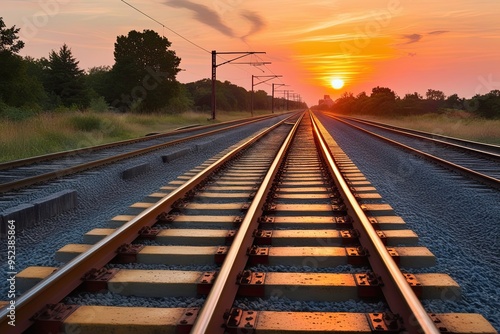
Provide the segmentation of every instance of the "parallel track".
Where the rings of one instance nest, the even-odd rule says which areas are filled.
[[[219,124],[182,129],[175,131],[107,144],[80,149],[56,153],[8,162],[0,164],[0,193],[14,190],[79,172],[157,150],[183,142],[225,131],[230,129],[247,125],[273,116],[256,117],[250,120],[242,120],[226,122]]]
[[[332,114],[325,114],[335,119],[356,129],[364,132],[391,144],[402,148],[430,160],[447,168],[455,171],[497,189],[500,189],[500,148],[494,145],[482,144],[448,137],[440,138],[436,138],[432,134],[413,131],[408,131],[407,129],[397,128],[356,119],[339,117]]]
[[[329,137],[322,134],[321,126],[308,114],[293,125],[284,121],[190,173],[195,175],[178,187],[164,186],[163,193],[151,195],[162,199],[136,205],[146,209],[134,217],[117,217],[115,223],[122,226],[113,231],[97,231],[90,233],[103,239],[92,245],[80,247],[80,256],[60,251],[60,258],[73,259],[23,295],[17,301],[17,325],[13,332],[20,332],[33,325],[45,328],[42,320],[33,321],[32,316],[49,303],[58,303],[82,283],[82,277],[93,268],[109,267],[109,261],[160,263],[180,266],[184,263],[198,263],[209,255],[222,264],[215,273],[201,273],[201,279],[190,282],[199,295],[208,295],[201,309],[161,309],[159,313],[182,317],[172,323],[162,322],[156,330],[171,330],[180,333],[274,333],[278,330],[300,333],[307,332],[335,332],[351,328],[351,332],[368,333],[384,327],[399,333],[403,328],[410,333],[438,333],[436,317],[426,314],[406,276],[399,270],[397,262],[407,267],[424,266],[433,261],[432,253],[420,247],[397,247],[389,250],[384,242],[400,244],[415,239],[411,232],[380,231],[376,229],[405,225],[398,218],[390,215],[388,206],[380,203],[377,194],[366,190],[353,194],[352,189],[366,186],[366,182],[353,165]],[[245,310],[237,307],[253,297],[268,298],[278,291],[283,297],[310,300],[318,299],[336,301],[346,297],[332,292],[332,281],[341,280],[339,290],[348,282],[338,278],[335,267],[340,264],[370,268],[383,284],[377,287],[368,287],[368,296],[377,297],[380,288],[388,309],[369,314],[318,312],[281,312]],[[109,328],[88,318],[88,307],[79,307],[68,319],[58,319],[67,328],[85,333],[104,331]],[[124,243],[140,244],[139,234],[157,239],[134,253],[117,256],[117,250]],[[495,332],[479,315],[464,321],[477,332]],[[128,314],[124,308],[115,309],[91,307],[95,320],[102,312],[118,321],[119,314]],[[170,296],[183,295],[179,285],[169,288],[166,282],[147,293],[157,296],[161,291]],[[292,268],[311,266],[328,270],[277,273],[271,267],[282,264]],[[135,283],[116,282],[112,279],[102,284],[120,294]],[[440,327],[459,322],[467,315],[440,315]],[[2,333],[12,330],[7,324],[7,311],[4,307],[0,313]],[[184,276],[181,272],[151,270],[158,277]],[[155,309],[141,309],[141,319],[156,318]],[[366,274],[357,275],[349,272],[362,280],[356,288],[364,290]],[[422,258],[412,264],[412,253],[416,249]],[[283,280],[286,275],[299,278],[300,283]],[[314,282],[323,278],[325,282],[318,292]],[[310,291],[311,296],[294,293],[295,289]],[[235,221],[238,231],[226,231]],[[306,318],[318,318],[319,322],[307,322]],[[221,237],[231,243],[224,247]],[[212,247],[215,238],[221,247]],[[269,271],[262,273],[256,272],[255,268]],[[154,230],[140,230],[154,225]],[[146,269],[139,275],[148,276]],[[466,327],[457,332],[469,332]]]

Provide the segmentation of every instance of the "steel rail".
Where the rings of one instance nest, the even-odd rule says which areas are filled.
[[[291,116],[270,127],[263,130],[242,144],[230,151],[159,201],[119,228],[114,232],[97,243],[85,252],[79,255],[22,295],[16,301],[16,327],[9,326],[8,310],[6,306],[0,309],[0,333],[21,333],[32,325],[31,318],[48,304],[58,303],[82,283],[81,278],[92,268],[99,268],[105,265],[116,255],[116,251],[122,244],[131,242],[137,238],[139,230],[145,226],[151,226],[156,223],[158,215],[171,209],[173,203],[195,188],[202,181],[228,161],[238,155],[243,149],[247,148],[268,133],[287,121]]]
[[[384,130],[393,132],[407,137],[419,139],[425,141],[455,148],[463,151],[470,152],[480,156],[491,160],[500,161],[500,153],[495,153],[491,151],[487,151],[463,145],[469,143],[475,145],[489,148],[491,150],[497,150],[500,152],[500,147],[493,145],[472,142],[454,138],[436,135],[419,131],[401,128],[384,124],[382,125],[375,122],[367,121],[359,119],[346,117],[342,117],[330,115],[330,117],[340,120],[345,119],[364,124]],[[430,137],[432,136],[447,138],[456,142],[450,142]]]
[[[112,147],[121,146],[156,139],[175,135],[200,130],[209,129],[215,127],[228,125],[241,122],[244,120],[231,120],[233,121],[220,122],[222,123],[198,126],[194,129],[192,127],[175,130],[169,132],[161,133],[143,137],[124,140],[74,150],[70,150],[42,155],[0,163],[0,170],[10,169],[11,168],[29,165],[40,162],[57,159],[57,158],[70,157],[77,155],[98,151]],[[240,124],[240,125],[244,125],[259,121],[266,118],[276,117],[278,115],[264,115],[255,117]]]
[[[130,152],[123,153],[109,157],[96,160],[59,170],[37,175],[14,181],[0,184],[0,193],[2,193],[32,185],[38,183],[58,178],[86,170],[107,164],[112,163],[139,155],[147,153],[186,141],[202,137],[225,131],[250,124],[259,121],[260,120],[252,120],[244,123],[233,125],[219,129],[214,130],[191,136],[144,148],[135,150]]]
[[[368,259],[373,270],[376,274],[381,276],[383,282],[382,291],[388,304],[393,312],[400,315],[404,324],[406,330],[410,333],[440,333],[422,305],[386,248],[351,191],[347,183],[344,179],[323,136],[318,127],[316,118],[311,113],[311,119],[313,124],[314,134],[326,163],[336,183],[339,190],[342,194],[349,212],[355,223],[353,223],[360,233],[359,239],[362,246],[366,248],[369,254]]]
[[[489,186],[496,189],[500,189],[500,180],[465,167],[458,165],[446,160],[416,149],[388,138],[375,133],[347,122],[341,119],[334,117],[336,119],[340,122],[344,123],[350,126],[389,143],[397,147],[405,149],[409,151],[414,155],[421,156],[449,169],[458,172],[465,176],[473,179]]]
[[[258,190],[240,226],[217,276],[217,278],[209,293],[205,302],[199,313],[191,331],[192,334],[203,334],[207,333],[214,334],[224,333],[224,313],[231,308],[238,290],[238,286],[236,283],[238,274],[244,269],[248,259],[247,248],[251,246],[253,241],[252,231],[258,227],[258,219],[262,213],[262,208],[265,203],[267,195],[274,179],[289,147],[300,123],[305,114],[302,114],[300,118],[296,121],[282,145],[271,165]]]
[[[500,145],[491,144],[474,141],[448,136],[431,133],[423,131],[417,130],[401,127],[396,126],[385,123],[362,119],[358,118],[335,115],[339,117],[370,125],[379,127],[384,128],[397,130],[408,133],[418,135],[436,140],[436,138],[441,138],[437,141],[443,142],[447,144],[456,144],[463,147],[476,150],[480,152],[485,152],[489,154],[495,154],[496,156],[500,156]]]

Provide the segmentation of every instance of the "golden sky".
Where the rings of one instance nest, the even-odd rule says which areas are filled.
[[[313,0],[307,1],[285,0],[171,0],[161,1],[131,0],[127,2],[159,21],[161,25],[136,11],[120,0],[2,0],[1,15],[8,28],[14,25],[21,28],[20,37],[27,44],[20,54],[46,58],[51,50],[57,50],[66,42],[83,69],[101,65],[112,65],[114,43],[118,35],[125,35],[131,30],[152,29],[171,40],[173,49],[181,59],[181,68],[186,69],[177,76],[182,83],[211,77],[211,51],[263,51],[267,54],[242,58],[241,62],[272,62],[265,66],[233,65],[227,64],[217,68],[217,78],[251,89],[251,76],[282,75],[283,77],[254,87],[271,93],[271,83],[286,84],[278,89],[288,89],[313,106],[326,93],[335,98],[347,90],[356,94],[365,91],[369,94],[374,86],[390,87],[400,96],[415,92],[425,95],[428,88],[442,90],[447,96],[456,93],[463,98],[500,88],[500,0],[458,0],[443,2],[432,0]],[[334,91],[329,82],[335,77],[345,80],[345,87]],[[172,30],[197,45],[192,44],[175,34]]]

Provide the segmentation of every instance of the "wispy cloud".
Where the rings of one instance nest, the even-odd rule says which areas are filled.
[[[195,3],[185,0],[171,0],[166,2],[167,5],[172,7],[179,8],[185,8],[190,10],[195,13],[194,17],[199,21],[217,30],[227,36],[231,37],[235,37],[235,33],[230,27],[223,23],[221,18],[217,12],[204,5]]]
[[[223,22],[222,18],[218,12],[202,4],[191,2],[187,0],[171,0],[166,2],[166,5],[177,8],[184,8],[190,10],[194,13],[194,18],[200,22],[213,28],[225,35],[231,37],[238,37],[237,34],[230,26]],[[247,33],[240,37],[244,39],[262,30],[265,25],[264,21],[261,16],[254,12],[246,10],[241,10],[240,16],[250,23],[250,27]]]
[[[406,41],[400,44],[404,45],[411,44],[419,42],[424,38],[424,35],[428,35],[433,36],[441,35],[447,33],[449,33],[449,31],[443,30],[435,30],[437,31],[432,31],[425,34],[419,33],[408,34],[402,35],[402,38]]]
[[[423,35],[414,33],[416,34],[411,34],[403,35],[403,37],[406,41],[407,42],[402,44],[410,44],[418,42],[422,39]]]
[[[250,30],[249,31],[246,35],[242,36],[243,39],[256,33],[260,31],[265,25],[265,24],[261,17],[257,14],[253,12],[247,11],[242,11],[241,16],[248,20],[252,25]]]
[[[442,30],[438,30],[436,31],[432,31],[427,34],[432,35],[438,35],[450,32],[448,31]]]

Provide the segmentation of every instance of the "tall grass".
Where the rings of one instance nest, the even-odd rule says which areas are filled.
[[[390,117],[359,116],[359,117],[393,125],[427,132],[442,135],[465,139],[474,141],[500,145],[500,119],[492,120],[476,117],[464,112],[452,112],[454,111],[440,114],[428,114],[416,116]]]
[[[210,113],[187,112],[180,114],[135,114],[131,113],[123,114],[108,112],[81,112],[65,110],[60,112],[50,112],[34,114],[30,117],[13,119],[5,118],[0,118],[0,162],[8,161],[56,152],[92,146],[122,140],[140,137],[153,132],[166,132],[181,127],[196,124],[202,125],[212,123]],[[249,117],[246,113],[228,113],[218,112],[216,122]]]

